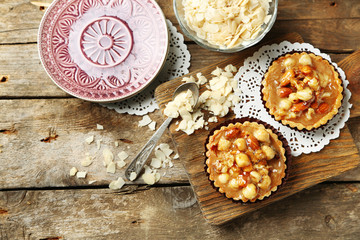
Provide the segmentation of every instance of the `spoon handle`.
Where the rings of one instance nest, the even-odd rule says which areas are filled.
[[[130,179],[130,175],[133,171],[134,172],[136,173],[136,177],[138,177],[140,172],[145,164],[149,156],[156,145],[158,141],[172,120],[174,118],[168,117],[163,123],[150,139],[140,151],[137,155],[133,160],[125,171],[125,176],[129,181]]]

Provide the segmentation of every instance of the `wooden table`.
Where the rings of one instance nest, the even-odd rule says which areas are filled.
[[[230,222],[220,226],[211,226],[203,217],[180,160],[174,161],[174,167],[160,170],[161,175],[165,174],[155,186],[146,186],[139,180],[115,192],[108,189],[108,183],[124,173],[118,170],[116,174],[107,174],[102,165],[101,150],[97,153],[95,162],[88,169],[87,179],[79,179],[69,176],[69,169],[74,166],[82,169],[80,162],[88,151],[94,151],[95,145],[85,145],[84,139],[92,134],[97,139],[102,139],[102,147],[109,147],[116,153],[124,150],[130,154],[129,161],[153,133],[150,129],[136,127],[138,122],[143,117],[120,114],[94,103],[87,102],[71,97],[55,86],[44,71],[39,59],[36,45],[38,26],[45,8],[52,0],[0,0],[0,145],[0,239],[169,239],[173,238],[278,239],[360,239],[360,167],[330,180]],[[356,0],[333,1],[329,0],[279,0],[278,18],[267,39],[289,32],[297,32],[308,42],[330,55],[333,61],[338,62],[360,48],[360,2]],[[230,55],[207,51],[186,39],[192,57],[190,70],[193,71]],[[360,148],[360,114],[353,114],[347,125],[356,143]],[[178,27],[170,0],[158,0],[166,16]],[[156,111],[149,115],[159,126],[163,120],[160,112]],[[168,132],[161,140],[173,146]],[[104,125],[104,130],[96,130],[96,124]],[[114,141],[119,141],[120,147],[114,147]],[[56,139],[45,140],[54,135],[58,135]],[[358,106],[354,105],[353,111],[358,112]],[[97,180],[92,185],[88,182],[92,180]]]

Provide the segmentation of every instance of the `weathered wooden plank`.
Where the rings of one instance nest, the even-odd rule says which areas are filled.
[[[352,0],[337,2],[332,7],[332,1],[323,0],[319,1],[313,1],[309,0],[305,1],[290,0],[286,1],[280,1],[279,8],[278,20],[275,24],[271,34],[276,35],[295,31],[300,33],[303,37],[305,42],[309,42],[320,48],[336,51],[355,50],[360,48],[359,42],[360,30],[359,10],[360,6],[359,1]],[[37,4],[32,4],[30,0],[19,0],[15,2],[11,0],[3,0],[0,6],[0,25],[1,29],[0,34],[0,44],[36,42],[38,27],[44,12]],[[168,0],[158,0],[159,4],[162,8],[166,17],[178,26],[171,4]],[[41,2],[52,2],[50,0]]]
[[[0,81],[0,94],[1,98],[24,97],[43,97],[47,96],[58,97],[63,97],[70,96],[55,85],[48,76],[41,64],[38,53],[36,44],[24,44],[20,45],[4,45],[0,46],[0,78],[6,77],[5,81]]]
[[[280,34],[288,33],[294,31],[298,32],[303,38],[305,42],[310,43],[317,48],[328,51],[342,52],[343,51],[354,51],[360,49],[360,19],[356,18],[357,19],[329,19],[324,20],[320,19],[308,20],[298,20],[284,21],[280,20],[276,21],[272,29],[269,34],[269,36],[277,36]]]
[[[37,97],[71,97],[55,85],[47,75],[40,62],[36,44],[22,44],[20,45],[0,45],[0,97],[1,98]],[[208,51],[195,44],[187,44],[191,55],[191,64],[190,71],[194,71],[208,65],[215,64],[221,59],[227,58],[231,55],[222,53]],[[338,62],[348,56],[348,54],[329,54],[334,62]],[[2,77],[6,78],[1,82]]]
[[[123,150],[130,155],[126,162],[130,162],[154,132],[147,127],[138,127],[138,122],[142,117],[118,113],[96,104],[76,99],[43,99],[41,100],[2,100],[0,106],[1,117],[0,122],[0,142],[1,146],[0,160],[0,188],[4,189],[11,188],[18,188],[64,186],[86,186],[90,180],[98,180],[93,185],[107,184],[119,176],[123,176],[124,169],[118,170],[116,174],[107,174],[103,164],[102,150],[108,146],[113,152],[115,156]],[[179,160],[173,160],[174,167],[159,170],[162,177],[160,183],[187,183],[188,179]],[[78,179],[74,177],[69,177],[69,169],[74,166],[79,169],[88,171],[87,179]],[[85,157],[86,152],[95,157],[94,163],[87,168],[81,166],[81,162]],[[91,135],[95,135],[95,140],[102,139],[101,148],[98,152],[95,142],[89,145],[84,140]],[[157,127],[162,123],[162,119],[158,112],[149,115],[157,123]],[[59,137],[49,142],[43,141],[48,138],[50,129]],[[166,133],[160,141],[170,143],[172,149],[175,149],[169,137]],[[104,125],[104,130],[96,130],[96,124]],[[133,143],[128,143],[120,141],[119,139],[127,139]],[[115,148],[114,141],[119,141],[120,146]],[[141,179],[135,183],[142,183]]]
[[[16,188],[78,186],[87,186],[89,180],[98,180],[93,185],[107,184],[118,176],[123,174],[123,170],[114,175],[105,173],[105,169],[102,166],[102,150],[96,153],[95,163],[88,168],[80,167],[80,162],[85,156],[86,152],[95,153],[96,149],[95,143],[88,145],[84,142],[85,138],[93,134],[96,139],[103,139],[102,149],[107,145],[116,153],[125,150],[130,156],[127,162],[134,157],[139,149],[153,133],[147,127],[138,128],[137,123],[142,117],[119,114],[94,103],[85,102],[77,99],[40,99],[38,100],[2,100],[0,106],[1,117],[0,122],[0,141],[1,147],[0,160],[0,188]],[[160,170],[161,174],[167,173],[160,182],[164,184],[183,183],[188,183],[188,178],[179,160],[174,161],[174,168]],[[69,177],[68,171],[73,166],[89,171],[88,179],[84,180]],[[360,167],[335,179],[337,181],[360,181]],[[359,137],[360,122],[354,119],[349,125],[359,147],[360,141]],[[51,128],[55,129],[58,138],[50,143],[40,142],[47,137]],[[119,141],[120,146],[115,148],[113,142],[119,138],[132,140],[134,144],[129,144]],[[159,124],[163,121],[158,111],[149,116]],[[165,135],[161,141],[166,142],[173,146],[169,136]],[[95,130],[97,123],[104,125],[105,131]],[[137,128],[141,133],[136,132]]]
[[[124,190],[118,194],[103,189],[85,190],[17,191],[0,192],[0,239],[48,239],[57,237],[63,239],[118,239],[126,237],[126,239],[228,239],[357,239],[360,233],[360,184],[322,184],[235,220],[225,225],[219,226],[212,226],[205,221],[190,187],[153,188],[143,191]]]

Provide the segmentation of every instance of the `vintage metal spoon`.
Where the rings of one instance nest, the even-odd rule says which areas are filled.
[[[171,122],[173,118],[168,117],[154,134],[141,150],[133,160],[125,171],[125,177],[130,181],[130,176],[132,172],[135,172],[136,176],[137,177],[143,168],[145,163],[158,141],[163,134],[165,130]],[[173,101],[177,95],[188,90],[191,90],[194,101],[193,107],[196,106],[199,96],[199,89],[196,83],[185,83],[179,86],[175,91],[172,97]]]

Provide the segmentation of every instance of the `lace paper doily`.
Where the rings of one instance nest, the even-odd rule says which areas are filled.
[[[345,73],[338,67],[336,63],[333,63],[328,55],[322,53],[311,45],[306,43],[291,43],[285,40],[283,43],[264,46],[254,53],[254,55],[246,59],[243,66],[239,70],[235,77],[238,82],[238,87],[242,90],[241,103],[235,107],[234,111],[237,117],[251,117],[256,118],[268,123],[282,133],[289,143],[293,156],[298,156],[303,153],[318,152],[331,141],[330,140],[339,137],[340,131],[344,126],[350,115],[350,109],[352,105],[349,101],[351,94],[347,87],[349,82],[346,78]],[[305,51],[314,53],[329,61],[335,68],[338,72],[343,82],[343,98],[342,105],[339,110],[338,114],[325,125],[317,129],[310,131],[299,131],[283,125],[272,117],[267,111],[262,101],[260,88],[262,79],[273,60],[291,51]]]
[[[170,43],[168,56],[163,68],[157,77],[147,88],[133,97],[120,102],[105,104],[100,104],[119,113],[126,113],[138,115],[143,115],[154,111],[154,110],[159,108],[154,98],[154,94],[156,87],[165,82],[177,77],[179,77],[189,73],[190,61],[191,56],[184,42],[184,38],[182,34],[177,31],[177,30],[169,20],[166,20],[167,22],[170,38],[169,36]]]

